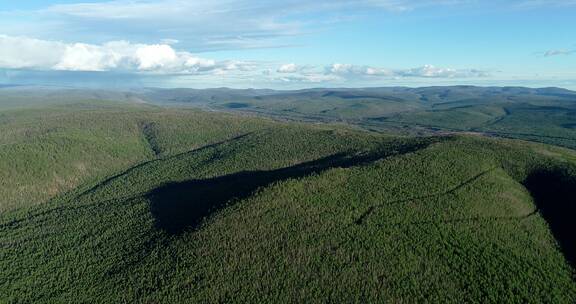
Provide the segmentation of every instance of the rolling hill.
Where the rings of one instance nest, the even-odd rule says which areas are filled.
[[[138,103],[76,100],[47,106],[0,110],[0,208],[0,300],[9,303],[87,302],[94,303],[289,302],[471,302],[572,303],[576,300],[574,222],[575,208],[573,190],[576,184],[576,153],[570,149],[524,141],[466,134],[433,134],[429,136],[403,136],[364,131],[345,124],[311,124]],[[517,107],[526,111],[528,102],[539,108],[562,102],[568,110],[572,93],[550,89],[529,93]],[[463,95],[430,88],[428,103],[444,106],[461,118]],[[439,111],[429,109],[390,114],[405,124],[412,118],[421,121]],[[333,90],[331,97],[321,90],[310,90],[321,98],[356,101],[356,92]],[[225,102],[248,103],[265,92],[248,91],[246,99],[221,98]],[[375,89],[372,95],[395,90],[415,99],[413,89]],[[502,114],[496,106],[481,113],[492,117]],[[511,114],[500,125],[512,120],[529,117]],[[384,114],[378,113],[368,120],[380,121]],[[508,111],[515,113],[513,100]],[[266,106],[280,106],[271,100]],[[460,106],[444,105],[453,101]],[[440,125],[441,119],[429,118]]]
[[[534,89],[519,87],[492,87],[452,86],[441,87],[407,88],[403,87],[352,89],[312,89],[295,91],[247,90],[215,89],[205,90],[171,89],[154,89],[141,95],[141,98],[155,104],[202,107],[208,109],[261,114],[283,119],[307,121],[342,122],[357,125],[370,130],[409,134],[436,134],[440,132],[478,132],[486,135],[530,140],[576,148],[576,135],[573,121],[576,114],[576,92],[557,88]]]

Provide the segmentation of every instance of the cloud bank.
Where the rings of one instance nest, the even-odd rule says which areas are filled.
[[[343,64],[337,63],[329,66],[325,67],[325,74],[342,76],[346,78],[363,77],[410,77],[433,78],[464,78],[485,77],[489,76],[489,73],[480,70],[472,69],[462,69],[442,68],[431,65],[427,65],[420,67],[408,69],[399,69],[393,70],[380,67],[366,66],[361,66],[349,64]]]
[[[170,44],[135,44],[125,41],[112,41],[100,45],[81,43],[65,43],[57,41],[49,41],[31,38],[0,35],[0,68],[11,69],[26,69],[64,71],[83,71],[98,72],[109,71],[190,74],[231,70],[239,70],[246,68],[247,64],[241,62],[227,61],[218,61],[198,57],[188,52],[175,50]]]
[[[170,75],[189,75],[210,74],[222,77],[233,72],[238,76],[261,78],[256,80],[279,80],[285,82],[318,82],[360,80],[369,78],[379,79],[406,77],[437,78],[453,78],[486,77],[488,73],[477,70],[462,70],[436,67],[431,65],[409,69],[395,70],[378,67],[337,63],[326,66],[298,65],[294,63],[280,64],[275,69],[271,68],[273,64],[266,62],[247,62],[235,60],[218,61],[196,56],[189,52],[176,50],[171,44],[136,44],[125,41],[114,41],[101,44],[68,43],[23,37],[0,35],[0,69],[93,72],[113,72]]]

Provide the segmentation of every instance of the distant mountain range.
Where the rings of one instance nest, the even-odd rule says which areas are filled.
[[[151,89],[137,94],[142,99],[152,103],[161,105],[190,106],[218,110],[260,114],[284,119],[295,120],[350,123],[375,131],[397,132],[411,134],[426,134],[440,132],[475,132],[492,135],[538,141],[576,148],[576,92],[559,88],[491,87],[462,86],[412,88],[400,87],[352,89],[312,89],[288,91],[260,90],[237,90],[224,88],[203,90],[185,89]]]
[[[264,115],[279,119],[353,124],[369,130],[408,134],[426,134],[442,132],[476,132],[484,134],[538,141],[569,147],[576,148],[576,92],[560,88],[493,87],[457,86],[411,88],[402,87],[362,88],[322,88],[298,90],[242,89],[219,88],[209,89],[169,89],[147,88],[124,91],[46,87],[28,87],[21,86],[0,89],[0,107],[15,106],[40,102],[76,102],[80,100],[102,100],[144,103],[163,106],[190,107],[219,111],[228,111]]]

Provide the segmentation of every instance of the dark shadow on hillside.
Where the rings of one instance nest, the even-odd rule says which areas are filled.
[[[188,229],[196,229],[203,219],[217,211],[237,201],[249,196],[257,189],[286,179],[303,177],[337,167],[344,168],[367,164],[386,157],[415,151],[428,146],[433,140],[427,140],[415,144],[405,145],[379,152],[352,155],[338,154],[317,160],[285,168],[268,171],[245,171],[210,179],[194,180],[177,183],[170,183],[156,189],[148,194],[151,204],[151,211],[156,221],[157,227],[171,234],[179,234]]]
[[[576,266],[576,177],[571,175],[565,170],[560,169],[558,170],[540,170],[533,173],[528,177],[524,183],[525,187],[530,191],[540,213],[548,223],[552,233],[558,242],[566,258],[572,266]]]

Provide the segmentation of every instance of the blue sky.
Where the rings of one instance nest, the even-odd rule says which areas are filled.
[[[119,1],[30,0],[26,1],[0,1],[0,83],[22,83],[121,86],[210,87],[258,87],[281,88],[389,86],[398,85],[416,86],[464,84],[489,85],[556,86],[576,89],[576,0],[476,0],[319,0],[315,1],[293,0],[276,1],[240,0],[186,1],[181,0],[141,1]]]

